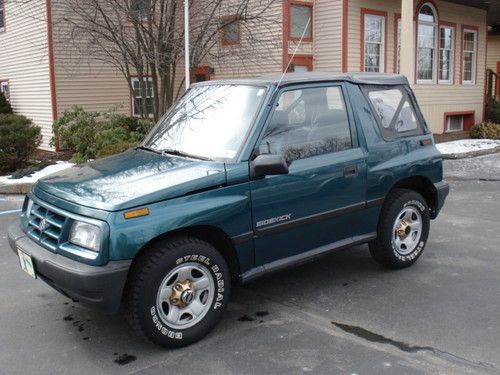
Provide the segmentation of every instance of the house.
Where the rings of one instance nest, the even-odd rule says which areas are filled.
[[[273,28],[259,31],[275,42],[274,47],[252,51],[253,58],[243,65],[233,57],[242,51],[248,51],[251,44],[237,20],[227,25],[221,34],[219,47],[226,57],[212,61],[208,60],[194,69],[195,80],[215,79],[235,76],[256,75],[286,70],[291,71],[313,70],[342,72],[351,71],[382,72],[399,72],[408,77],[431,130],[436,134],[466,130],[485,119],[486,68],[499,72],[500,65],[500,37],[497,33],[500,20],[500,1],[447,0],[277,0],[267,12],[277,20]],[[12,2],[0,0],[0,88],[8,96],[15,111],[32,118],[43,130],[43,148],[50,149],[51,124],[64,110],[78,104],[89,110],[105,110],[113,108],[130,115],[140,115],[136,102],[145,98],[138,98],[136,90],[131,91],[122,75],[113,67],[78,54],[64,41],[62,24],[64,0],[35,0],[28,2]],[[230,19],[231,14],[224,14],[220,18]]]

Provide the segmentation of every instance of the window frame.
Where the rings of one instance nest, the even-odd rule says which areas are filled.
[[[416,30],[415,59],[415,78],[417,84],[434,84],[438,83],[439,77],[439,68],[438,61],[439,45],[438,41],[439,35],[438,36],[439,26],[439,14],[437,9],[435,5],[431,2],[424,2],[417,7],[416,18]],[[433,46],[434,54],[434,58],[432,62],[432,70],[431,68],[432,75],[432,79],[422,79],[418,78],[418,62],[419,40],[419,27],[422,23],[422,25],[432,26],[434,31]],[[428,6],[432,10],[434,18],[434,22],[426,21],[419,21],[419,15],[421,10],[424,6]]]
[[[312,42],[314,38],[314,31],[313,26],[314,22],[313,17],[314,19],[314,6],[313,2],[299,1],[289,1],[287,8],[287,21],[286,25],[288,30],[286,30],[287,34],[288,40],[289,41],[297,42],[301,40],[300,36],[298,37],[291,36],[293,19],[292,14],[292,7],[297,6],[308,7],[310,10],[310,25],[309,25],[311,32],[310,37],[304,36],[301,42]]]
[[[6,31],[6,9],[5,0],[0,0],[0,11],[2,12],[0,18],[0,22],[1,20],[3,24],[4,25],[0,27],[0,33],[2,33]]]
[[[383,22],[382,27],[381,49],[380,52],[379,69],[378,73],[382,73],[387,71],[387,34],[388,36],[387,27],[388,27],[387,22],[388,14],[384,11],[380,11],[375,9],[361,8],[361,22],[360,45],[360,50],[361,54],[360,59],[360,71],[365,72],[365,65],[366,43],[365,36],[366,16],[378,17],[382,18]]]
[[[226,46],[237,45],[241,45],[241,30],[240,21],[237,15],[228,15],[220,18],[220,21],[222,24],[220,31],[221,31],[221,37],[220,35],[221,44],[224,48]],[[227,32],[227,26],[232,23],[236,23],[236,30],[237,40],[231,40],[226,38]]]
[[[133,88],[134,86],[134,82],[139,82],[139,78],[136,76],[132,76],[131,79],[132,90],[130,94],[131,112],[131,116],[134,117],[140,118],[144,117],[140,114],[136,114],[135,111],[135,99],[136,101],[135,93]],[[147,81],[152,83],[153,78],[150,76],[144,77]],[[146,117],[147,118],[153,118],[154,116],[154,112],[152,113],[148,113]],[[150,97],[146,97],[146,99],[151,97],[154,101],[154,93],[152,89],[152,94]],[[138,97],[136,98],[142,99],[142,97]]]
[[[355,122],[352,106],[349,95],[344,83],[335,81],[331,82],[324,82],[313,84],[293,84],[284,86],[277,92],[273,95],[274,97],[270,106],[273,109],[268,113],[265,121],[259,132],[259,135],[254,145],[252,154],[255,156],[256,152],[259,148],[264,137],[266,130],[270,125],[279,102],[279,100],[284,92],[318,88],[322,88],[339,87],[344,101],[351,137],[351,148],[336,152],[346,152],[360,147]],[[316,155],[310,157],[320,157],[332,153]],[[296,161],[304,160],[306,159],[299,159]]]
[[[438,54],[437,59],[438,63],[437,74],[438,83],[441,84],[450,84],[450,85],[455,83],[455,74],[456,52],[456,24],[454,23],[443,21],[439,21],[438,30]],[[451,60],[450,67],[449,80],[440,80],[441,68],[441,29],[445,29],[443,28],[448,28],[452,30],[451,49],[446,49],[451,51]]]
[[[462,25],[461,40],[461,85],[475,85],[477,82],[478,48],[479,32],[479,27],[475,26],[466,25]],[[472,51],[473,54],[471,72],[471,80],[464,80],[465,66],[464,62],[465,52],[465,39],[464,37],[466,32],[472,32],[474,35],[474,51]],[[470,50],[466,52],[471,52]]]

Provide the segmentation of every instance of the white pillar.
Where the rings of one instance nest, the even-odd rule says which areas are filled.
[[[401,33],[400,40],[401,38],[400,55],[400,73],[406,76],[411,84],[414,82],[414,71],[413,67],[414,59],[414,41],[415,41],[413,20],[414,16],[414,7],[413,0],[401,0]]]

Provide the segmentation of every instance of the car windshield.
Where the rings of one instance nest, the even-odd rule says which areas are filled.
[[[189,156],[202,159],[231,159],[235,157],[242,144],[263,100],[266,89],[262,87],[237,84],[215,84],[192,87],[161,120],[143,144],[143,148],[147,148],[154,151]]]

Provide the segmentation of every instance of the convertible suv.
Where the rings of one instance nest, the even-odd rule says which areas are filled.
[[[158,123],[140,146],[118,155],[76,166],[40,180],[26,197],[19,223],[9,227],[9,243],[20,259],[21,267],[33,277],[38,277],[66,296],[106,313],[115,313],[123,306],[133,328],[164,347],[180,347],[201,339],[218,323],[228,302],[231,282],[238,280],[243,282],[308,261],[336,249],[366,243],[374,260],[386,267],[395,269],[410,266],[420,257],[428,239],[430,220],[438,215],[450,187],[442,179],[442,160],[406,79],[401,75],[383,74],[294,73],[244,80],[212,81],[193,85]]]

